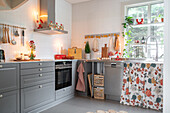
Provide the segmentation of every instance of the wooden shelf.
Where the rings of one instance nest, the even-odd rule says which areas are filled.
[[[63,34],[68,34],[68,31],[57,30],[57,29],[52,30],[49,28],[45,28],[41,29],[34,29],[34,32],[45,34],[50,35]]]

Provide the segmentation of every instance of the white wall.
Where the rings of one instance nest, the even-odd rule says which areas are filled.
[[[35,25],[33,19],[34,21],[34,11],[38,10],[37,9],[37,0],[30,0],[27,2],[22,6],[17,9],[9,11],[0,11],[0,23],[10,24],[13,25],[22,26],[27,28],[26,33],[26,40],[28,41],[32,39],[35,41],[37,49],[36,47],[36,50],[37,58],[50,59],[54,58],[54,54],[59,53],[60,47],[62,46],[67,49],[68,48],[71,46],[71,42],[72,16],[72,6],[71,4],[66,2],[63,0],[56,0],[57,11],[56,12],[57,16],[56,20],[58,23],[62,23],[65,27],[65,31],[66,29],[69,33],[70,34],[62,35],[55,35],[53,36],[41,34],[33,32],[34,26]],[[6,58],[9,59],[14,58],[17,53],[22,52],[26,52],[27,50],[27,48],[20,45],[20,37],[15,39],[18,40],[18,41],[16,46],[12,46],[8,44],[1,44],[0,47],[4,49],[6,54]]]
[[[116,32],[120,32],[121,26],[121,5],[120,0],[91,0],[93,1],[81,3],[73,5],[73,21],[72,26],[73,24],[72,44],[71,42],[72,47],[77,47],[85,49],[84,48],[84,42],[86,42],[88,40],[90,41],[91,49],[92,47],[92,45],[93,39],[87,39],[84,38],[85,35],[93,34],[110,33]],[[104,46],[104,44],[109,42],[109,38],[105,39],[99,39],[99,42],[100,48]],[[96,53],[97,54],[92,53],[92,58],[95,58],[100,57],[100,52]]]
[[[163,113],[169,113],[170,111],[170,49],[169,51],[170,45],[170,1],[168,0],[164,0],[165,6],[165,24],[166,22],[165,27],[165,39],[164,37],[165,50],[163,51],[165,51],[164,55],[165,55],[164,59],[165,57],[164,64],[164,91],[163,89],[164,93],[163,91],[164,95],[163,94],[164,98],[164,106],[163,111],[164,109]]]

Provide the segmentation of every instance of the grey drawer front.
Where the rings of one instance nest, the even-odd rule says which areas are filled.
[[[11,91],[13,92],[4,93],[0,93],[0,113],[19,113],[19,100],[18,91]]]
[[[21,75],[28,75],[35,74],[39,74],[47,72],[54,72],[55,71],[55,67],[49,67],[45,68],[41,68],[27,69],[21,70]]]
[[[56,100],[61,99],[69,95],[74,94],[72,87],[71,85],[70,87],[69,87],[62,89],[56,91]]]
[[[37,74],[29,75],[21,76],[21,88],[24,88],[37,85],[46,83],[50,82],[54,82],[55,80],[55,72],[48,72],[50,73],[45,73]]]
[[[42,106],[54,101],[55,101],[55,83],[53,82],[51,83],[49,83],[41,85],[36,86],[23,89],[21,89],[21,111],[22,113],[26,113],[31,111],[39,107],[43,107]]]
[[[0,68],[0,93],[8,91],[17,90],[19,87],[19,76],[18,69],[18,65],[10,65],[12,66],[8,65],[1,65],[4,66]]]
[[[21,66],[21,69],[26,69],[37,68],[48,67],[55,66],[55,63],[53,62],[33,62],[31,63],[23,63],[19,66]]]

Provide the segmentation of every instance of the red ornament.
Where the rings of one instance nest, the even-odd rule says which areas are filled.
[[[139,24],[143,24],[144,21],[143,17],[139,23],[139,19],[136,19],[136,22]]]
[[[37,20],[38,26],[37,30],[38,29],[42,29],[43,28],[42,25],[44,23],[43,20],[39,19],[41,20]]]

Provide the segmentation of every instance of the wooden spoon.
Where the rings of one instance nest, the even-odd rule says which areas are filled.
[[[7,33],[8,43],[12,43],[11,42],[9,35],[9,26],[6,30]]]
[[[3,27],[3,36],[2,41],[3,43],[7,43],[6,34],[6,27],[7,26]]]

